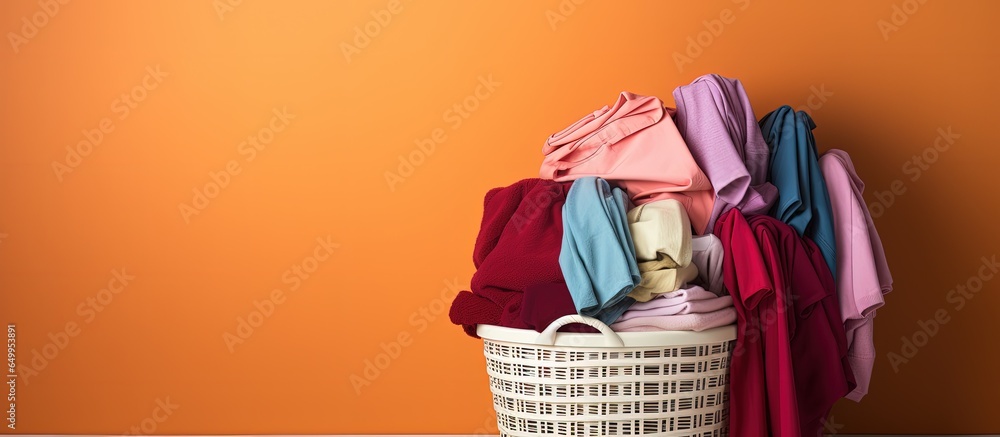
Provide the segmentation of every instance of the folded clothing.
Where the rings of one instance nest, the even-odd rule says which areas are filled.
[[[518,313],[523,293],[529,285],[564,281],[558,260],[563,236],[562,210],[570,185],[541,179],[526,179],[509,186],[490,190],[485,196],[483,217],[473,254],[473,261],[477,270],[471,280],[471,291],[462,291],[455,298],[450,309],[449,316],[452,322],[462,326],[468,335],[476,337],[476,324],[488,324],[527,329]]]
[[[692,239],[690,222],[683,205],[678,201],[670,199],[646,203],[631,209],[627,214],[628,221],[637,261],[652,261],[664,255],[674,262],[674,266],[666,266],[665,268],[686,266],[690,264],[692,253],[691,243]]]
[[[666,316],[682,314],[703,313],[708,313],[734,306],[731,296],[719,296],[699,286],[690,287],[659,295],[648,302],[638,302],[634,304],[619,318],[617,322],[642,317]]]
[[[658,295],[675,291],[696,278],[698,274],[697,268],[692,264],[678,268],[656,268],[663,265],[664,261],[650,261],[639,264],[641,280],[627,295],[638,302],[645,302],[653,299]]]
[[[642,280],[628,295],[640,303],[654,298],[658,294],[671,292],[697,277],[697,269],[692,263],[692,239],[690,223],[686,211],[679,201],[668,199],[647,203],[636,207],[629,211],[627,216]]]
[[[566,315],[578,314],[568,288],[565,283],[531,284],[525,289],[520,311],[521,320],[529,328],[542,332],[555,320]],[[598,333],[596,329],[584,324],[570,324],[560,328],[558,332]]]
[[[725,287],[724,277],[723,262],[724,253],[722,244],[718,237],[713,234],[706,234],[692,238],[692,263],[697,269],[697,277],[693,282],[701,286],[719,296],[727,294]]]
[[[714,206],[705,229],[694,229],[699,234],[712,231],[715,222],[721,214],[733,208],[739,209],[745,214],[766,214],[778,196],[777,189],[766,180],[769,160],[769,148],[763,137],[747,95],[740,81],[713,74],[698,77],[691,84],[675,88],[673,95],[677,107],[674,120],[694,159],[710,181],[715,191]]]
[[[734,308],[730,306],[719,310],[706,313],[693,313],[677,315],[665,315],[646,317],[637,317],[612,324],[611,328],[616,331],[623,332],[674,331],[699,331],[735,323],[737,316]]]
[[[633,202],[638,205],[657,200],[674,199],[684,205],[694,228],[699,234],[705,230],[714,203],[714,193],[711,183],[696,163],[675,125],[670,113],[658,98],[622,92],[612,107],[604,106],[548,138],[543,148],[544,159],[540,169],[540,177],[560,181],[570,181],[588,176],[604,178],[625,189]]]
[[[619,187],[611,188],[607,181],[594,177],[585,177],[576,180],[569,189],[563,209],[563,229],[559,264],[576,308],[579,314],[596,318],[607,324],[617,319],[634,301],[626,295],[641,281],[626,214],[630,206],[625,193]]]

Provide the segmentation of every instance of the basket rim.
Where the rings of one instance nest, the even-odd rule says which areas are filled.
[[[682,346],[694,346],[726,342],[736,339],[737,329],[735,323],[702,331],[662,331],[640,332],[615,332],[623,341],[625,348],[643,347]],[[490,325],[477,325],[476,334],[485,340],[500,342],[552,347],[570,347],[616,349],[621,349],[607,345],[604,335],[599,333],[556,333],[554,345],[537,341],[540,333],[530,329],[521,329]]]

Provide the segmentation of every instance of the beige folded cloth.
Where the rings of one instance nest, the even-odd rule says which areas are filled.
[[[688,282],[697,278],[698,270],[692,262],[692,234],[688,215],[682,204],[678,200],[668,199],[644,204],[630,210],[627,214],[631,234],[642,282],[627,295],[639,302],[646,302],[660,294],[675,291]]]

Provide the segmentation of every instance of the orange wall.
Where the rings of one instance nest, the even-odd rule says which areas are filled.
[[[707,72],[741,78],[760,116],[781,104],[813,105],[818,145],[848,150],[868,185],[868,202],[895,186],[898,193],[877,220],[895,277],[895,290],[877,319],[877,361],[871,394],[859,405],[844,401],[835,408],[832,429],[842,433],[997,432],[1000,281],[987,281],[971,300],[948,291],[976,276],[983,256],[998,254],[996,109],[1000,2],[888,0],[866,2],[660,1],[420,2],[407,0],[266,2],[250,0],[115,2],[0,1],[0,27],[10,44],[0,48],[0,322],[16,324],[17,357],[22,367],[16,390],[17,433],[63,433],[192,433],[465,433],[494,431],[481,346],[447,321],[450,282],[466,288],[473,270],[470,257],[486,190],[535,175],[544,138],[626,90],[659,96],[671,104],[671,90]],[[917,355],[901,346],[937,313],[948,322],[917,336]],[[946,151],[932,152],[939,127],[961,135]],[[364,380],[367,359],[386,367]],[[936,160],[922,169],[910,160],[920,153]],[[418,166],[400,169],[400,157],[412,156]],[[912,358],[893,367],[892,350]],[[691,58],[678,67],[675,52]],[[454,111],[463,102],[475,111]]]

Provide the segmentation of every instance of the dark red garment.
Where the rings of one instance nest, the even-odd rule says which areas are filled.
[[[571,184],[539,179],[524,179],[510,186],[490,190],[485,197],[483,218],[473,253],[473,261],[477,270],[472,278],[469,291],[461,291],[453,302],[449,315],[453,323],[462,325],[466,333],[475,338],[476,324],[488,324],[519,328],[528,328],[521,320],[519,310],[524,290],[530,285],[543,283],[564,282],[558,259],[562,240],[562,207]]]
[[[774,247],[762,252],[751,228],[739,210],[733,209],[719,216],[713,233],[721,240],[724,249],[723,274],[725,285],[732,296],[737,315],[737,338],[730,368],[730,436],[798,436],[799,422],[792,364],[785,297],[783,284],[772,281],[771,269],[776,266]]]
[[[798,235],[794,228],[768,216],[743,217],[737,209],[721,216],[714,230],[724,247],[724,280],[734,299],[738,314],[738,338],[731,369],[730,435],[790,436],[820,436],[823,430],[825,418],[836,401],[850,392],[856,385],[847,357],[847,346],[832,275],[815,243]]]
[[[817,245],[809,239],[800,237],[795,229],[777,219],[766,216],[753,216],[747,219],[762,249],[769,246],[777,248],[780,269],[771,269],[772,279],[780,273],[795,309],[790,318],[791,350],[797,395],[801,435],[811,437],[822,436],[825,420],[836,401],[850,393],[857,386],[847,356],[848,349],[833,277]]]
[[[563,283],[532,284],[526,288],[520,308],[520,315],[522,322],[530,328],[540,332],[544,331],[552,322],[563,316],[578,313],[576,309],[567,285]],[[599,333],[596,329],[584,324],[569,324],[559,329],[560,332]]]

